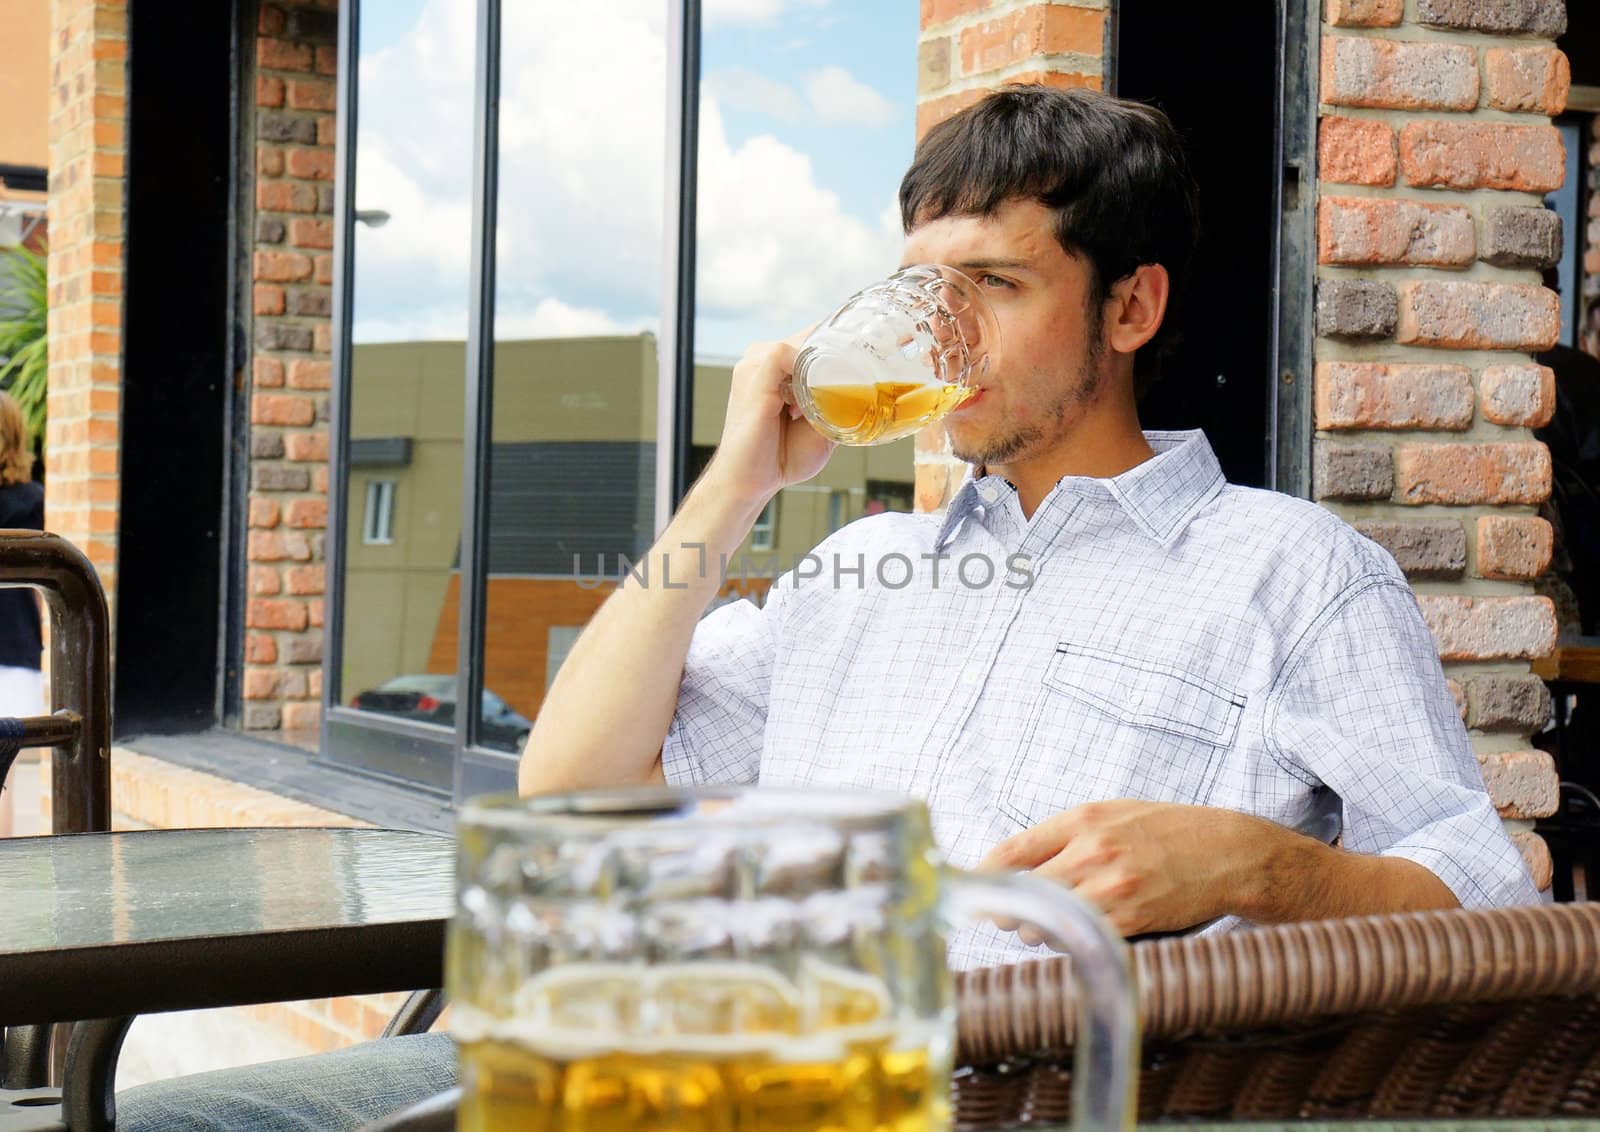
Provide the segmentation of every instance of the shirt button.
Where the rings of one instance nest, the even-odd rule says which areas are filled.
[[[1143,707],[1145,700],[1145,696],[1143,690],[1135,689],[1129,694],[1129,703],[1134,707]]]
[[[962,685],[968,687],[975,686],[979,681],[979,676],[976,670],[970,668],[962,673],[959,679]]]

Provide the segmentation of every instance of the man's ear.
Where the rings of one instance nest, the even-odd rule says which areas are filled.
[[[1158,264],[1146,264],[1115,283],[1108,298],[1104,323],[1107,343],[1118,353],[1132,354],[1151,340],[1162,324],[1170,293],[1170,280],[1166,269]]]

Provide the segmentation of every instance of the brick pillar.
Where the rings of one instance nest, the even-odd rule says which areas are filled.
[[[126,5],[99,0],[51,0],[51,86],[49,98],[49,368],[46,527],[80,546],[98,569],[109,596],[114,602],[118,514],[124,208]]]
[[[921,0],[916,132],[919,140],[931,127],[1007,83],[1041,83],[1058,87],[1101,87],[1106,29],[1106,0],[1081,0],[1065,3],[1054,0]],[[918,511],[934,511],[945,505],[966,467],[951,456],[943,429],[936,427],[919,433],[915,442],[915,506]]]
[[[243,724],[246,729],[315,728],[320,714],[325,532],[327,510],[328,396],[330,385],[333,178],[337,0],[307,0],[303,3],[263,3],[260,8],[254,72],[255,128],[252,321],[251,484],[248,515],[248,592]]]
[[[1558,296],[1541,286],[1541,271],[1560,255],[1559,219],[1540,200],[1563,181],[1565,151],[1548,117],[1562,110],[1570,81],[1567,60],[1552,44],[1566,24],[1562,0],[1535,0],[1512,6],[1496,0],[1327,0],[1322,42],[1314,479],[1316,497],[1390,550],[1414,584],[1497,804],[1542,888],[1550,883],[1550,856],[1529,825],[1556,808],[1556,774],[1550,758],[1527,743],[1550,714],[1549,696],[1526,662],[1551,651],[1557,630],[1553,607],[1528,584],[1550,565],[1552,531],[1535,511],[1552,486],[1549,454],[1530,432],[1550,420],[1554,401],[1553,375],[1527,355],[1555,344],[1559,329]]]

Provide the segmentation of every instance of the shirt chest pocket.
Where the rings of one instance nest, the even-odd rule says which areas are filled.
[[[1020,744],[1003,776],[999,804],[1004,814],[1028,827],[1081,803],[1116,798],[1205,804],[1220,760],[1235,743],[1246,706],[1246,696],[1168,664],[1063,642],[1049,661]]]

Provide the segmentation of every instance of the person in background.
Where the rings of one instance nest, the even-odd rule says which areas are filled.
[[[42,641],[38,593],[28,588],[0,588],[0,717],[36,716],[46,712],[41,665]],[[0,530],[43,530],[44,491],[41,485],[33,480],[33,443],[20,409],[13,396],[0,391]],[[16,790],[10,785],[9,762],[0,755],[0,836],[11,836],[15,827]]]

